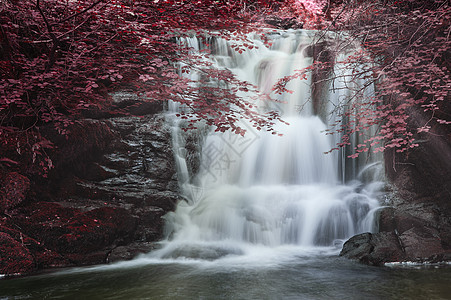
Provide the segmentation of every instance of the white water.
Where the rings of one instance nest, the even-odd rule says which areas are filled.
[[[180,121],[173,119],[174,128],[173,141],[178,168],[180,185],[187,201],[179,203],[175,212],[167,215],[168,239],[162,249],[153,253],[153,257],[172,259],[215,259],[225,257],[257,257],[261,254],[279,250],[288,246],[311,251],[317,247],[329,247],[338,251],[344,240],[358,233],[374,231],[374,213],[379,205],[376,198],[379,185],[375,182],[361,183],[357,172],[372,173],[376,164],[373,157],[371,167],[366,168],[362,160],[351,161],[345,157],[351,154],[344,150],[323,154],[333,148],[338,139],[325,135],[326,122],[334,122],[338,115],[331,110],[344,95],[352,96],[352,89],[331,91],[324,107],[330,111],[321,112],[326,118],[312,115],[313,109],[310,94],[310,76],[305,80],[295,80],[286,87],[294,93],[281,95],[270,95],[281,102],[257,103],[262,111],[276,108],[290,125],[276,124],[275,129],[284,136],[275,135],[265,131],[258,131],[244,121],[240,125],[248,130],[244,137],[231,133],[219,133],[212,130],[205,136],[199,134],[198,139],[201,143],[200,166],[198,173],[194,174],[187,159],[183,132],[179,128]],[[216,55],[213,59],[219,68],[229,68],[240,78],[258,86],[260,91],[270,94],[274,83],[279,79],[313,63],[313,59],[306,56],[304,50],[311,41],[308,32],[297,31],[274,36],[274,45],[268,48],[258,40],[254,41],[259,47],[240,54],[230,49],[228,42],[221,40],[214,41]],[[202,47],[196,38],[186,38],[183,42],[189,44],[195,52]],[[345,184],[345,173],[352,174],[350,180]],[[181,110],[180,106],[172,104],[172,111]],[[350,72],[337,67],[335,72]],[[197,74],[192,72],[191,79],[196,79]],[[345,87],[346,83],[335,83]],[[346,170],[350,165],[352,170]]]

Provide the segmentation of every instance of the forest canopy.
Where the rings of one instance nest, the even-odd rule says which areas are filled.
[[[450,25],[451,11],[448,1],[408,1],[322,0],[196,1],[82,0],[78,1],[36,0],[4,0],[0,5],[0,140],[1,144],[0,165],[43,175],[54,165],[47,151],[55,146],[42,132],[42,128],[50,126],[70,139],[70,127],[80,119],[86,110],[109,109],[119,112],[111,107],[110,93],[125,87],[130,88],[149,101],[164,101],[171,100],[191,106],[194,120],[205,120],[219,131],[231,130],[238,134],[246,134],[235,122],[241,118],[248,118],[255,126],[271,130],[271,126],[278,117],[275,113],[261,114],[232,91],[220,90],[221,101],[210,98],[187,99],[181,91],[191,88],[186,79],[178,75],[174,62],[188,59],[199,62],[188,50],[175,42],[178,37],[196,34],[239,40],[235,51],[246,51],[246,33],[260,32],[271,24],[291,24],[308,29],[317,29],[319,38],[324,31],[347,32],[350,37],[362,44],[364,52],[352,58],[348,64],[370,60],[375,62],[372,68],[365,69],[363,76],[378,86],[378,96],[369,103],[355,102],[349,113],[359,121],[355,129],[338,127],[333,130],[345,132],[341,146],[348,145],[350,136],[360,129],[375,125],[380,126],[379,136],[368,137],[357,152],[379,151],[394,147],[400,153],[417,146],[418,134],[437,133],[451,123],[449,99],[451,90],[450,75]],[[238,81],[228,72],[210,73],[206,72],[206,76],[213,76],[246,88],[254,88]],[[415,120],[409,117],[414,109],[420,111],[422,117]],[[231,102],[237,108],[231,109]]]

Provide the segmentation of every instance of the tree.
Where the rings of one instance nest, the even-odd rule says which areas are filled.
[[[377,152],[392,148],[397,152],[404,152],[419,145],[418,141],[426,133],[436,135],[443,131],[448,131],[443,127],[451,124],[451,112],[449,100],[451,93],[450,72],[451,36],[451,9],[449,1],[443,0],[420,1],[416,0],[404,1],[385,0],[376,1],[354,0],[343,1],[299,0],[298,5],[311,8],[321,21],[317,41],[327,41],[330,32],[339,33],[334,50],[337,52],[356,42],[362,46],[361,51],[340,62],[323,61],[319,59],[313,67],[300,71],[289,78],[285,78],[274,88],[282,92],[287,81],[301,77],[306,72],[319,72],[332,69],[332,64],[341,63],[354,70],[343,79],[350,83],[360,78],[365,80],[364,86],[375,84],[377,89],[373,95],[364,96],[361,89],[353,99],[344,99],[342,103],[342,114],[344,118],[353,122],[339,125],[334,130],[342,135],[341,147],[349,146],[353,135],[364,135],[365,129],[378,125],[379,129],[376,135],[362,137],[362,142],[355,146],[356,154],[350,155],[355,158],[362,152],[370,151]],[[332,82],[338,77],[332,76],[328,79]]]
[[[54,146],[42,133],[42,126],[52,125],[60,134],[67,135],[71,125],[77,122],[84,110],[109,106],[109,93],[125,86],[131,87],[147,101],[164,101],[171,100],[190,106],[191,120],[187,128],[193,128],[196,121],[203,119],[221,131],[229,129],[244,135],[244,130],[234,124],[238,118],[249,118],[259,127],[271,126],[275,114],[260,115],[253,108],[251,104],[236,96],[233,90],[217,87],[210,93],[203,93],[201,97],[186,97],[188,89],[191,95],[201,95],[194,85],[190,85],[188,79],[180,77],[177,72],[177,61],[185,60],[184,73],[201,66],[206,82],[211,78],[225,80],[241,89],[254,88],[235,79],[229,71],[211,71],[201,58],[192,53],[189,48],[176,43],[174,39],[192,34],[246,39],[245,33],[258,30],[258,17],[275,9],[283,13],[289,10],[283,1],[250,1],[244,0],[232,2],[221,0],[191,1],[159,0],[152,1],[126,0],[87,0],[67,1],[45,0],[8,0],[1,3],[0,84],[0,141],[4,146],[0,155],[0,164],[17,165],[19,161],[25,161],[29,172],[47,172],[52,166],[52,162],[46,151]],[[237,43],[235,51],[244,51],[249,45],[240,48]]]
[[[325,31],[346,32],[350,38],[343,46],[355,41],[363,45],[363,52],[343,62],[352,66],[366,62],[371,66],[357,72],[346,80],[353,81],[359,76],[377,84],[378,90],[375,98],[343,103],[347,108],[345,117],[357,120],[351,128],[344,124],[336,130],[344,132],[341,146],[349,145],[349,137],[371,126],[380,126],[379,135],[365,138],[356,153],[370,150],[379,151],[392,147],[400,152],[417,145],[414,134],[432,132],[437,128],[450,123],[448,98],[451,88],[449,83],[450,9],[448,1],[365,1],[281,0],[235,1],[215,0],[193,1],[157,0],[153,1],[129,0],[82,0],[72,1],[40,0],[8,0],[1,3],[0,52],[0,140],[3,146],[0,155],[0,165],[17,166],[19,161],[25,161],[29,172],[47,172],[53,163],[45,152],[54,146],[41,132],[43,127],[50,125],[66,136],[71,125],[79,119],[85,109],[110,106],[109,92],[128,86],[149,101],[175,101],[190,107],[182,117],[189,120],[186,129],[194,128],[197,121],[204,120],[219,131],[231,130],[241,135],[246,132],[235,123],[240,118],[250,119],[255,127],[269,129],[278,115],[273,112],[263,115],[257,113],[251,103],[236,95],[236,91],[256,88],[235,78],[226,70],[212,70],[203,58],[174,40],[191,34],[204,35],[206,44],[215,38],[242,39],[234,47],[237,52],[254,46],[246,39],[246,32],[257,31],[264,17],[273,14],[288,18],[295,17],[305,23],[304,27],[324,30],[318,33],[318,42],[325,38]],[[213,78],[218,81],[228,82],[232,89],[217,86],[201,91],[187,79],[178,75],[176,64],[184,60],[183,72],[200,71],[205,82]],[[413,126],[408,117],[409,111],[419,107],[429,113],[429,118],[424,123]],[[319,60],[313,67],[318,71],[330,69],[328,62]],[[284,89],[283,82],[275,88]]]

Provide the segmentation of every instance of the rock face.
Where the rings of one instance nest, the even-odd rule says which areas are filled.
[[[55,166],[46,179],[37,176],[31,180],[16,172],[0,172],[0,212],[4,214],[0,219],[0,274],[25,274],[44,268],[82,265],[103,263],[132,258],[140,253],[147,252],[154,248],[154,243],[162,238],[164,224],[162,216],[173,209],[179,200],[177,179],[171,144],[170,131],[161,113],[161,105],[140,102],[130,93],[120,93],[114,97],[115,105],[123,111],[120,115],[97,111],[87,112],[93,119],[86,119],[72,127],[69,140],[49,130],[45,134],[58,148],[50,155]]]
[[[386,174],[392,185],[393,189],[387,202],[388,207],[384,208],[380,211],[379,226],[379,232],[374,234],[366,234],[355,236],[345,243],[341,255],[372,265],[382,265],[387,262],[399,261],[432,262],[451,261],[451,134],[449,129],[443,128],[435,128],[434,131],[440,134],[424,136],[420,147],[410,151],[408,156],[402,155],[395,155],[393,151],[386,154]],[[424,124],[428,121],[419,113],[412,112],[413,120],[419,124]]]

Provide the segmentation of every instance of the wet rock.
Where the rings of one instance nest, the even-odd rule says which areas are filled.
[[[387,262],[399,261],[404,259],[405,255],[399,242],[398,238],[394,232],[384,232],[375,234],[367,233],[357,235],[348,240],[344,245],[340,255],[369,265],[380,266]]]
[[[52,159],[55,166],[55,172],[58,174],[50,174],[50,176],[55,175],[59,175],[58,171],[74,171],[78,174],[81,174],[85,172],[85,168],[84,163],[97,159],[103,152],[115,137],[109,126],[108,122],[97,121],[93,120],[83,120],[68,128],[69,134],[67,137],[56,132],[50,129],[46,133],[54,144],[56,148],[52,154]]]
[[[105,166],[103,166],[96,162],[94,162],[88,166],[86,172],[83,176],[85,178],[91,181],[101,181],[113,178],[119,175],[117,170],[111,169]]]
[[[55,199],[59,197],[63,198],[72,195],[76,186],[75,183],[76,178],[88,174],[87,176],[93,176],[92,164],[101,158],[111,141],[115,139],[114,132],[111,130],[107,121],[85,120],[80,120],[78,123],[68,127],[68,135],[63,135],[57,132],[54,128],[44,127],[40,130],[53,144],[53,149],[48,152],[52,160],[54,168],[48,172],[48,179],[36,175],[33,179],[33,197],[40,199]]]
[[[416,217],[408,212],[412,210],[410,208],[404,207],[404,209],[396,209],[392,207],[388,207],[381,210],[380,214],[379,227],[379,231],[383,232],[387,231],[393,231],[395,230],[401,234],[408,230],[416,227],[419,228],[427,225],[428,224],[435,224],[436,222],[431,215],[427,213],[427,210],[423,209],[417,205],[416,208],[415,214],[421,215],[421,217]]]
[[[150,195],[144,199],[144,207],[151,207],[151,206],[160,208],[164,211],[172,211],[180,200],[180,196],[176,193],[168,191],[164,191],[166,192],[160,192]]]
[[[65,254],[65,257],[70,261],[72,265],[79,266],[90,265],[99,264],[103,264],[107,262],[108,251],[96,251],[96,252],[82,253],[71,253]]]
[[[150,206],[148,207],[141,207],[135,210],[135,214],[139,217],[140,223],[139,221],[138,229],[135,233],[135,241],[148,242],[154,242],[159,240],[163,238],[164,221],[163,216],[168,212],[160,207]]]
[[[432,228],[424,226],[425,227],[414,227],[406,231],[399,236],[401,242],[404,249],[405,255],[409,260],[426,260],[430,257],[440,255],[444,253],[444,249],[442,248],[440,239],[438,231]]]
[[[133,243],[126,246],[120,246],[113,249],[109,254],[107,258],[107,263],[112,263],[125,260],[130,260],[141,254],[149,253],[151,251],[157,248],[154,243]]]
[[[110,107],[101,109],[95,107],[86,109],[82,113],[85,118],[98,119],[108,119],[120,117],[124,117],[132,115],[137,116],[151,115],[161,113],[163,110],[163,101],[152,101],[154,100],[138,95],[134,90],[125,90],[123,91],[116,92],[111,95],[112,101]]]
[[[380,221],[380,231],[394,231],[398,232],[400,240],[405,252],[406,259],[411,260],[425,260],[430,257],[440,255],[450,250],[447,244],[450,230],[449,221],[440,220],[441,211],[434,206],[429,205],[411,204],[409,205],[401,206],[397,209],[393,208],[387,208],[382,211]]]
[[[95,224],[95,228],[106,228],[100,232],[103,243],[97,243],[99,244],[98,248],[108,247],[110,245],[125,244],[130,242],[137,227],[137,219],[132,216],[126,209],[120,208],[104,207],[85,212],[83,216],[99,224]],[[92,239],[99,239],[99,233],[94,231]]]
[[[210,260],[212,261],[228,255],[240,255],[244,254],[242,250],[237,248],[214,247],[214,246],[207,247],[203,246],[187,245],[181,245],[180,247],[176,247],[169,252],[164,255],[163,258],[182,258],[195,259]]]

